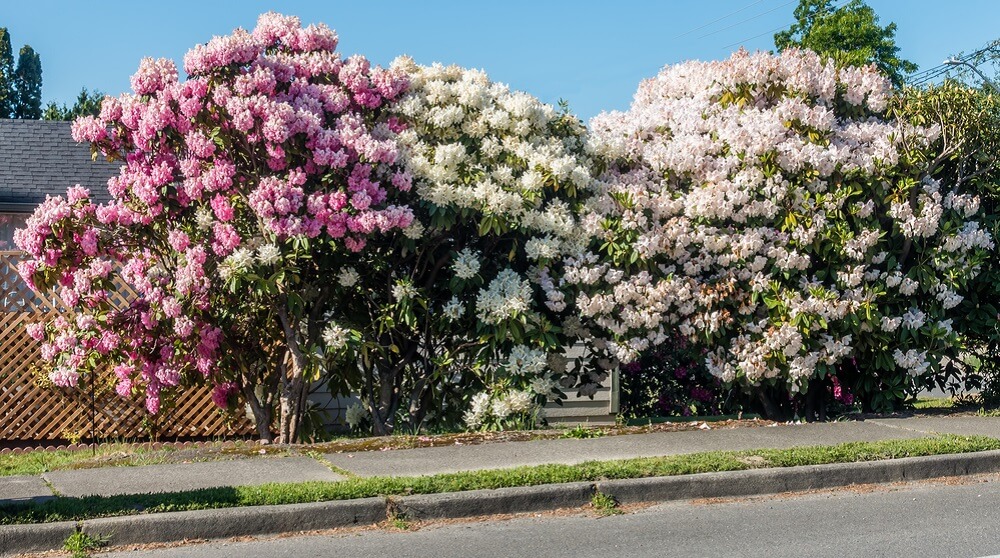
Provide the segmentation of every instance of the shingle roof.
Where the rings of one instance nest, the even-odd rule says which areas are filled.
[[[85,144],[78,144],[72,139],[69,122],[52,121],[0,119],[0,203],[30,203],[35,204],[44,200],[46,195],[65,194],[68,187],[79,184],[90,189],[92,198],[96,201],[106,201],[110,198],[107,189],[107,179],[118,173],[119,165],[108,163],[101,158],[92,162],[89,146]]]

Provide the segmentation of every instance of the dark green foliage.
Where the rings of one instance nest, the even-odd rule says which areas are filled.
[[[620,399],[622,416],[626,419],[657,417],[706,416],[735,413],[742,409],[742,398],[738,387],[726,386],[706,371],[701,347],[693,345],[682,337],[678,337],[673,340],[652,348],[642,354],[638,360],[622,366],[620,374]]]
[[[99,91],[89,92],[86,88],[82,88],[74,104],[71,106],[64,104],[60,106],[53,102],[48,103],[42,114],[42,119],[47,120],[60,120],[71,121],[83,116],[97,116],[101,108],[101,103],[106,94]]]
[[[0,27],[0,118],[9,118],[12,113],[13,98],[14,94],[13,86],[14,64],[10,36],[6,28]]]
[[[780,51],[793,47],[809,49],[833,59],[840,65],[860,66],[873,63],[898,87],[902,86],[905,76],[917,70],[917,64],[899,57],[895,39],[896,26],[893,22],[884,27],[879,25],[879,18],[872,9],[861,0],[854,0],[834,10],[834,0],[801,0],[794,13],[797,22],[788,29],[774,35],[775,47]]]
[[[25,45],[20,50],[16,69],[14,73],[13,86],[15,91],[12,117],[26,119],[40,119],[42,114],[41,105],[42,69],[39,55],[30,46]]]

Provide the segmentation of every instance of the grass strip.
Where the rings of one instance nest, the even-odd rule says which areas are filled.
[[[35,475],[59,469],[73,468],[79,465],[92,463],[99,466],[130,466],[152,464],[162,461],[165,455],[173,450],[169,448],[153,450],[125,443],[100,445],[97,449],[57,450],[39,450],[22,453],[0,455],[0,476],[27,475]]]
[[[378,496],[439,493],[572,482],[682,475],[698,473],[733,471],[767,467],[779,467],[872,461],[909,457],[965,453],[1000,449],[1000,439],[980,436],[941,435],[931,438],[846,443],[830,446],[817,446],[783,449],[708,452],[662,457],[587,462],[576,465],[545,465],[411,477],[384,477],[354,478],[333,482],[275,483],[257,486],[205,489],[174,493],[112,496],[60,497],[44,502],[0,506],[0,524],[35,523],[87,519],[109,516],[247,506],[303,503],[351,499]]]

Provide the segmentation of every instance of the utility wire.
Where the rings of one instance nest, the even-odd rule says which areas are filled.
[[[675,40],[710,26],[748,9],[763,2],[765,0],[756,0],[756,1],[735,11],[718,18],[705,24],[690,30],[674,37],[670,40]]]
[[[742,45],[742,44],[755,39],[762,37],[766,35],[773,34],[779,31],[786,29],[790,27],[790,25],[784,25],[774,29],[730,44],[723,47],[719,50],[726,50],[736,46]]]
[[[907,77],[907,82],[912,85],[921,85],[935,80],[939,77],[954,71],[954,65],[942,63],[927,69],[913,73]],[[956,58],[957,61],[968,63],[977,59],[985,53],[996,48],[1000,43],[997,41],[992,41],[986,45],[968,54]]]
[[[762,37],[769,34],[773,34],[779,31],[788,29],[795,25],[795,21],[793,23],[780,26],[772,30],[732,43],[721,48],[720,50],[728,49],[734,46],[737,46],[754,39]],[[847,4],[851,0],[840,0],[838,3],[831,7],[831,11],[835,11]],[[788,5],[786,4],[778,8]]]
[[[778,10],[795,3],[799,0],[791,0],[772,9],[746,19],[740,21],[728,26],[697,37],[693,40],[699,40],[721,32],[738,26],[749,21],[753,20]]]

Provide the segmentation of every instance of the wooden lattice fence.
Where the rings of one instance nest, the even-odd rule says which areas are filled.
[[[27,324],[51,319],[70,310],[54,294],[33,292],[18,273],[15,265],[22,256],[20,252],[0,251],[0,343],[0,447],[74,439],[118,439],[125,440],[203,437],[245,436],[254,433],[253,423],[241,415],[225,415],[211,402],[209,387],[185,390],[169,408],[154,416],[146,413],[140,401],[121,398],[113,391],[113,375],[109,369],[74,389],[56,388],[46,381],[38,343],[27,336],[25,329]],[[136,293],[121,281],[112,299],[115,304],[125,304]]]

